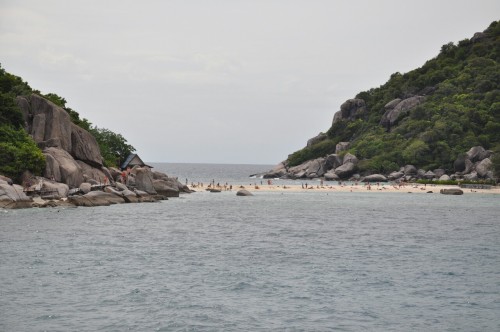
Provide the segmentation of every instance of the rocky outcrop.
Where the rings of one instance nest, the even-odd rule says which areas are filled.
[[[149,194],[157,194],[157,193],[154,187],[153,180],[153,176],[150,169],[147,167],[143,167],[145,168],[137,167],[139,168],[134,168],[135,176],[135,184],[137,189],[143,191],[147,192]]]
[[[319,133],[318,135],[312,138],[307,141],[306,147],[309,147],[314,145],[328,138],[327,134],[323,133]]]
[[[339,153],[348,149],[350,145],[350,142],[339,142],[336,146],[335,154],[339,154]]]
[[[385,105],[385,110],[386,110],[381,119],[380,124],[388,130],[392,127],[401,115],[407,113],[416,107],[424,101],[426,97],[420,96],[414,96],[403,100],[397,99],[392,101]]]
[[[31,197],[26,196],[23,190],[23,187],[15,184],[11,185],[6,181],[0,180],[0,208],[10,209],[25,208],[30,207],[33,201]]]
[[[489,158],[485,158],[477,164],[475,168],[478,175],[480,177],[484,178],[488,176],[488,172],[491,171],[493,164]]]
[[[67,184],[67,185],[72,188],[78,187],[84,180],[82,169],[69,153],[62,149],[53,147],[49,147],[42,151],[46,158],[46,167],[44,177]]]
[[[108,206],[112,204],[118,204],[125,203],[124,198],[114,194],[101,191],[93,191],[81,196],[70,196],[68,199],[69,202],[76,206],[84,206],[88,207],[99,206]]]
[[[53,193],[53,198],[55,199],[59,199],[67,197],[69,192],[69,187],[67,184],[61,183],[56,182],[45,179],[42,183],[42,188],[40,188],[44,191],[49,191]]]
[[[84,180],[84,174],[93,173],[89,178],[94,179],[95,172],[89,170],[92,166],[98,170],[102,169],[102,158],[99,147],[94,137],[85,130],[72,123],[69,114],[62,108],[38,95],[34,94],[28,97],[17,97],[17,103],[26,122],[26,129],[43,151],[46,158],[46,170],[44,176],[57,181],[65,183],[71,187],[78,187]],[[83,168],[86,173],[81,173]]]
[[[102,158],[98,144],[96,140],[90,133],[83,129],[72,123],[71,124],[71,155],[77,160],[83,161],[85,163],[98,168],[102,167]]]
[[[364,116],[367,111],[365,100],[357,98],[355,99],[350,99],[342,104],[339,111],[335,113],[332,123],[333,126],[337,121],[342,120],[352,120]]]
[[[335,169],[334,173],[341,179],[347,179],[352,175],[353,175],[356,170],[356,165],[352,162],[348,161],[350,162],[347,162]]]

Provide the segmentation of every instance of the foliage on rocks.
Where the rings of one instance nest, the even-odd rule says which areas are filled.
[[[443,45],[438,56],[428,61],[421,67],[404,74],[394,73],[384,85],[359,93],[356,98],[365,100],[366,110],[363,116],[354,120],[342,119],[335,121],[327,133],[328,139],[317,144],[298,151],[289,156],[288,161],[291,166],[300,164],[310,159],[318,158],[335,151],[335,143],[342,141],[351,142],[349,151],[365,162],[359,166],[374,171],[392,169],[396,165],[412,164],[420,168],[428,169],[441,168],[451,170],[455,159],[462,153],[472,147],[480,145],[487,149],[500,150],[500,21],[495,21],[482,33],[476,34],[473,38]],[[414,108],[407,112],[402,112],[395,122],[388,128],[380,124],[387,104],[397,98],[404,100],[413,96],[425,96],[425,100]],[[498,175],[500,165],[494,162]]]

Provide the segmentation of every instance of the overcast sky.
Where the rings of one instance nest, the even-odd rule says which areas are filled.
[[[246,1],[230,0],[100,1],[0,0],[0,63],[5,70],[19,76],[43,93],[53,92],[65,98],[69,106],[96,125],[122,134],[146,162],[188,162],[276,164],[305,145],[308,139],[329,128],[334,114],[343,102],[360,92],[385,83],[391,74],[398,71],[403,73],[421,66],[429,59],[437,55],[442,45],[451,41],[455,43],[487,28],[492,21],[500,19],[500,1],[423,0],[419,1],[250,0]]]

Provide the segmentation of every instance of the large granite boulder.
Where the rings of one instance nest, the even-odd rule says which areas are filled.
[[[348,153],[344,156],[343,160],[343,164],[350,163],[357,164],[359,160],[358,159],[355,155]]]
[[[342,161],[341,157],[336,154],[329,154],[325,159],[324,166],[326,170],[329,170],[334,169],[342,165]]]
[[[404,176],[404,172],[400,171],[394,171],[389,174],[388,179],[392,181],[397,180],[403,177]]]
[[[84,182],[80,184],[79,189],[79,190],[85,194],[89,193],[91,191],[92,187],[92,185],[90,183]]]
[[[352,162],[347,162],[335,169],[334,173],[341,179],[347,179],[354,173],[356,169],[356,165]]]
[[[242,190],[238,190],[236,194],[238,196],[253,196],[253,194],[249,191],[245,189],[240,189]]]
[[[53,198],[64,198],[68,196],[69,191],[69,187],[68,185],[64,183],[60,183],[53,181],[52,181],[45,179],[42,183],[42,190],[47,191],[51,191],[55,193],[54,195],[55,197]]]
[[[80,167],[81,168],[84,180],[85,181],[92,182],[89,180],[95,180],[96,184],[97,183],[103,184],[107,177],[108,181],[112,181],[112,178],[108,170],[103,167],[96,168],[82,161],[78,160],[76,160],[76,162]]]
[[[479,174],[475,171],[472,172],[464,175],[464,179],[468,181],[477,181],[479,179],[478,175]]]
[[[287,170],[285,162],[282,162],[277,165],[270,171],[264,174],[263,177],[264,178],[268,179],[269,178],[279,178],[283,176],[287,173]]]
[[[72,123],[69,114],[62,108],[38,95],[34,94],[27,97],[17,97],[17,103],[23,115],[26,122],[26,130],[42,150],[49,148],[59,148],[67,152],[76,159],[99,168],[102,166],[102,158],[99,147],[95,139],[90,133],[83,129]]]
[[[470,160],[470,161],[474,163],[475,162],[480,161],[488,157],[489,157],[490,153],[481,146],[475,146],[470,149],[466,154],[466,158]]]
[[[385,106],[386,110],[381,119],[380,124],[388,130],[391,128],[401,115],[406,113],[410,111],[416,107],[424,101],[426,97],[420,96],[415,96],[402,100],[398,102],[397,99],[390,102]]]
[[[135,203],[140,202],[140,199],[136,193],[130,190],[126,189],[121,192],[122,197],[124,198],[125,202],[130,203]]]
[[[367,110],[365,100],[357,98],[355,99],[350,99],[342,104],[339,111],[335,113],[333,120],[332,125],[336,123],[337,121],[342,120],[352,120],[361,117],[366,114]]]
[[[43,149],[43,153],[46,158],[46,168],[44,173],[44,177],[55,180],[55,181],[67,184],[71,188],[76,188],[84,181],[82,169],[69,153],[62,149],[53,147]]]
[[[40,96],[33,94],[28,97],[17,97],[17,103],[27,122],[27,131],[33,138],[36,143],[40,143],[51,140],[55,140],[61,149],[71,153],[71,132],[72,128],[69,114],[65,110]]]
[[[69,202],[76,206],[85,206],[89,207],[98,206],[108,206],[112,204],[118,204],[125,203],[124,198],[114,194],[101,191],[93,191],[81,196],[69,196],[68,199]]]
[[[409,176],[416,175],[417,173],[417,168],[413,165],[405,165],[404,167],[404,171],[403,171],[405,176]]]
[[[0,184],[0,208],[10,209],[25,208],[31,207],[32,202],[33,202],[32,198],[27,196],[23,191],[23,187],[15,184],[11,185],[6,182],[2,181]]]
[[[324,174],[324,178],[325,180],[330,181],[336,181],[340,180],[340,177],[336,174],[335,173],[335,169],[334,171],[333,169]]]
[[[450,181],[451,179],[449,175],[445,174],[443,174],[443,175],[439,177],[439,181]]]
[[[388,180],[384,175],[378,174],[371,174],[373,175],[369,175],[365,177],[364,177],[362,181],[365,182],[387,182]]]
[[[435,173],[431,171],[427,171],[423,176],[425,179],[430,180],[436,177],[436,174]]]
[[[477,164],[476,168],[475,168],[478,175],[478,176],[483,178],[487,177],[489,171],[491,171],[493,165],[492,161],[488,158],[485,158]]]
[[[328,137],[326,133],[319,133],[318,135],[314,137],[309,139],[307,142],[306,147],[309,147],[314,145],[324,140]]]
[[[308,167],[306,171],[306,177],[309,178],[315,178],[323,176],[326,172],[325,167],[325,158],[317,158],[319,159],[312,160]]]
[[[157,193],[166,197],[179,197],[180,191],[177,183],[171,179],[168,179],[164,180],[153,180],[153,187],[154,189]]]
[[[76,125],[71,122],[71,154],[75,159],[80,160],[90,165],[98,168],[102,167],[102,157],[100,151],[99,146],[96,140],[90,133]]]
[[[153,180],[153,176],[151,170],[147,167],[139,167],[135,168],[134,166],[135,178],[135,184],[137,189],[143,191],[147,192],[149,194],[153,194],[151,195],[157,194],[156,190],[154,188]]]

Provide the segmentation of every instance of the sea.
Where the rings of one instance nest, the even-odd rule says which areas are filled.
[[[239,197],[232,191],[213,193],[202,191],[156,203],[128,204],[94,207],[0,210],[0,331],[500,331],[500,196],[484,194],[453,196],[434,194],[382,193],[376,192],[258,192],[252,197]],[[271,165],[156,164],[154,168],[188,182],[253,183],[262,179],[247,176],[272,169]]]

